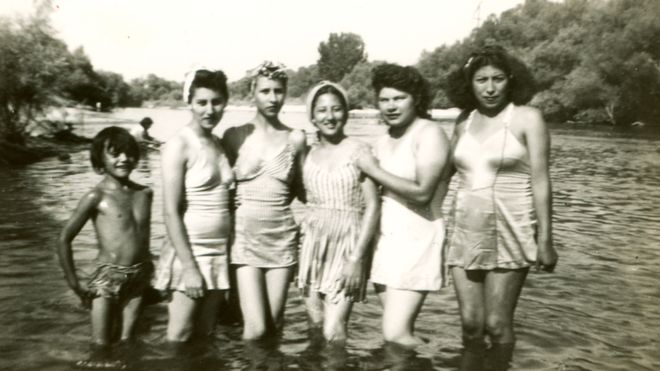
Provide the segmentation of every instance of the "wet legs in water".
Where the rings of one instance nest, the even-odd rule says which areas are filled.
[[[113,340],[116,340],[118,335],[121,342],[128,342],[133,340],[135,326],[142,302],[142,297],[136,297],[123,302],[102,297],[97,297],[92,302],[91,316],[92,334],[92,340],[91,353],[88,359],[76,362],[76,366],[82,368],[122,368],[126,366],[124,361],[112,355],[111,344]]]
[[[349,317],[352,307],[352,302],[343,298],[335,302],[330,301],[327,296],[317,292],[311,292],[305,299],[305,303],[308,315],[311,330],[322,328],[323,336],[327,342],[339,345],[344,345],[347,338],[347,326]]]
[[[455,288],[459,303],[463,333],[464,353],[460,370],[482,370],[486,360],[491,370],[505,370],[509,368],[515,341],[515,335],[513,329],[513,320],[515,309],[528,269],[510,270],[468,271],[454,266],[452,273]],[[491,347],[486,350],[485,336],[489,336]]]
[[[283,314],[289,285],[292,276],[293,268],[288,267],[282,268],[262,268],[247,266],[239,266],[236,271],[240,304],[244,323],[243,340],[253,340],[260,339],[268,335],[277,334],[282,327]]]
[[[201,338],[205,338],[211,335],[214,329],[217,318],[217,314],[220,307],[223,303],[226,294],[225,290],[208,290],[203,298],[197,299],[193,299],[189,297],[182,292],[177,291],[173,291],[171,300],[168,306],[168,313],[169,317],[167,331],[167,341],[175,343],[180,343],[189,341],[193,336]]]
[[[403,346],[410,347],[414,347],[422,344],[425,342],[414,335],[414,325],[427,293],[423,291],[400,290],[391,288],[376,284],[375,287],[381,303],[383,307],[383,317],[382,322],[383,334],[385,341],[396,343]]]

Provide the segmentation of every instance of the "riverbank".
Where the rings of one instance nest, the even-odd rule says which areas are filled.
[[[52,138],[29,137],[23,139],[23,143],[10,142],[5,140],[0,140],[0,166],[23,166],[51,157],[56,157],[62,160],[68,160],[71,153],[86,149],[91,141],[91,139],[83,137],[70,133],[63,132]]]
[[[188,117],[189,112],[186,107],[174,108],[137,108],[117,109],[112,112],[99,112],[78,108],[52,108],[44,116],[27,127],[25,137],[15,140],[0,139],[0,167],[15,166],[24,166],[49,157],[68,158],[70,154],[87,148],[90,139],[100,128],[110,125],[117,125],[128,128],[147,116],[151,117],[155,122],[151,134],[160,140],[167,140]],[[549,127],[552,135],[573,135],[596,138],[621,138],[651,140],[660,140],[660,128],[652,126],[621,128],[600,125],[561,123],[550,123]],[[347,132],[351,135],[371,137],[386,130],[379,123],[379,112],[374,109],[351,110]],[[255,110],[254,106],[244,105],[229,105],[225,110],[225,116],[215,132],[218,136],[229,126],[239,124],[250,120]],[[282,109],[281,114],[283,121],[294,128],[303,129],[310,133],[314,131],[305,114],[305,106],[298,104],[287,104]],[[456,108],[447,110],[432,110],[431,115],[433,119],[447,124],[449,129],[459,112]]]
[[[21,167],[51,157],[56,157],[61,160],[67,160],[71,154],[88,148],[92,138],[79,133],[87,124],[95,124],[108,125],[120,122],[112,112],[97,112],[86,109],[74,107],[52,107],[26,126],[22,136],[11,138],[0,138],[0,167]]]

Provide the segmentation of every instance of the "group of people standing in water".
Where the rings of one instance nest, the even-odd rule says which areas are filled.
[[[459,303],[465,351],[461,367],[465,370],[481,370],[486,356],[492,364],[508,364],[514,344],[513,317],[517,301],[530,266],[552,271],[558,259],[552,241],[549,133],[538,110],[525,105],[534,93],[516,59],[497,47],[487,47],[470,55],[463,66],[451,74],[448,96],[462,110],[450,139],[428,113],[431,96],[427,82],[415,68],[386,63],[373,68],[372,83],[377,107],[389,131],[372,146],[344,134],[350,106],[345,90],[334,82],[322,81],[312,88],[306,97],[307,116],[317,130],[318,140],[309,146],[304,131],[289,128],[278,119],[287,92],[287,76],[282,65],[265,62],[251,72],[251,90],[257,114],[246,124],[228,128],[220,139],[213,132],[230,97],[223,72],[200,68],[189,73],[184,84],[184,99],[192,111],[192,120],[162,147],[164,218],[168,235],[155,271],[155,287],[168,295],[167,341],[180,343],[211,334],[220,310],[227,306],[230,289],[239,295],[244,340],[254,340],[277,334],[282,327],[288,288],[293,280],[303,296],[311,327],[321,330],[328,343],[344,343],[348,337],[347,326],[352,305],[365,299],[368,281],[372,282],[383,308],[382,331],[385,341],[412,347],[422,343],[414,334],[414,324],[427,294],[445,287],[449,270]],[[112,313],[122,313],[120,340],[129,340],[152,268],[148,256],[151,190],[127,179],[140,154],[118,128],[106,128],[95,139],[91,163],[105,179],[85,196],[60,237],[60,258],[70,286],[86,302],[91,301],[93,342],[102,348],[111,344]],[[86,290],[78,284],[71,255],[71,242],[87,219],[94,220],[100,247],[98,267]],[[458,178],[451,230],[447,232],[441,206],[454,173]],[[298,227],[290,206],[295,197],[307,206]],[[81,361],[79,366],[96,367],[100,362],[93,359]]]

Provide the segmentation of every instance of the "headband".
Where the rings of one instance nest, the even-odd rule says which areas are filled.
[[[193,82],[198,71],[214,71],[204,66],[197,66],[186,73],[184,80],[183,87],[183,91],[182,98],[187,105],[189,103],[190,95],[190,89]]]
[[[334,83],[330,81],[324,81],[326,80],[320,82],[311,89],[307,96],[306,101],[306,106],[309,120],[313,119],[313,109],[312,105],[317,94],[320,89],[326,86],[331,86],[335,88],[342,96],[346,104],[347,111],[349,106],[348,96],[344,88],[338,84]]]

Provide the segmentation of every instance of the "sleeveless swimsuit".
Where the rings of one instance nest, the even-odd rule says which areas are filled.
[[[225,162],[229,168],[228,161],[223,152],[219,157],[216,151],[205,148],[189,127],[183,127],[179,135],[186,137],[194,155],[188,162],[184,180],[185,192],[183,221],[195,261],[203,277],[208,290],[229,288],[227,244],[231,229],[231,216],[229,208],[229,194],[228,189],[233,181],[232,173],[222,174],[220,163]],[[186,290],[182,279],[182,269],[181,264],[171,243],[167,238],[160,255],[159,270],[155,286],[159,289]],[[213,136],[216,146],[220,146],[219,139]]]
[[[443,260],[442,254],[445,232],[445,226],[442,218],[434,219],[430,206],[420,208],[395,196],[384,195],[382,198],[380,234],[374,254],[370,280],[375,283],[382,284],[395,289],[422,291],[438,291],[444,283]],[[383,169],[400,177],[412,180],[416,179],[415,166],[414,141],[418,132],[426,123],[414,124],[394,148],[391,144],[391,138],[387,135],[381,137],[377,143],[377,156]]]
[[[345,261],[353,254],[360,233],[364,208],[364,197],[360,183],[361,173],[354,163],[362,151],[370,151],[366,145],[360,144],[347,162],[329,170],[319,165],[308,155],[303,170],[308,210],[301,224],[302,240],[301,246],[298,279],[298,287],[305,292],[314,291],[329,295],[330,301],[335,302],[342,298],[336,282],[341,279]],[[353,301],[363,301],[366,291],[366,271],[362,279],[361,292]],[[310,155],[315,150],[313,146]]]
[[[235,220],[235,239],[231,249],[231,263],[235,264],[266,268],[288,267],[297,263],[298,230],[290,205],[293,197],[292,188],[296,152],[293,144],[287,143],[275,157],[264,161],[254,169],[246,169],[239,156],[234,166],[237,185]]]
[[[509,128],[514,107],[511,103],[504,111],[504,127],[480,142],[469,131],[476,111],[472,112],[468,118],[464,132],[457,144],[454,153],[454,159],[459,179],[454,208],[454,225],[448,255],[448,264],[469,270],[514,269],[528,267],[536,260],[537,248],[535,237],[536,221],[532,200],[531,175],[527,148],[512,134]]]

